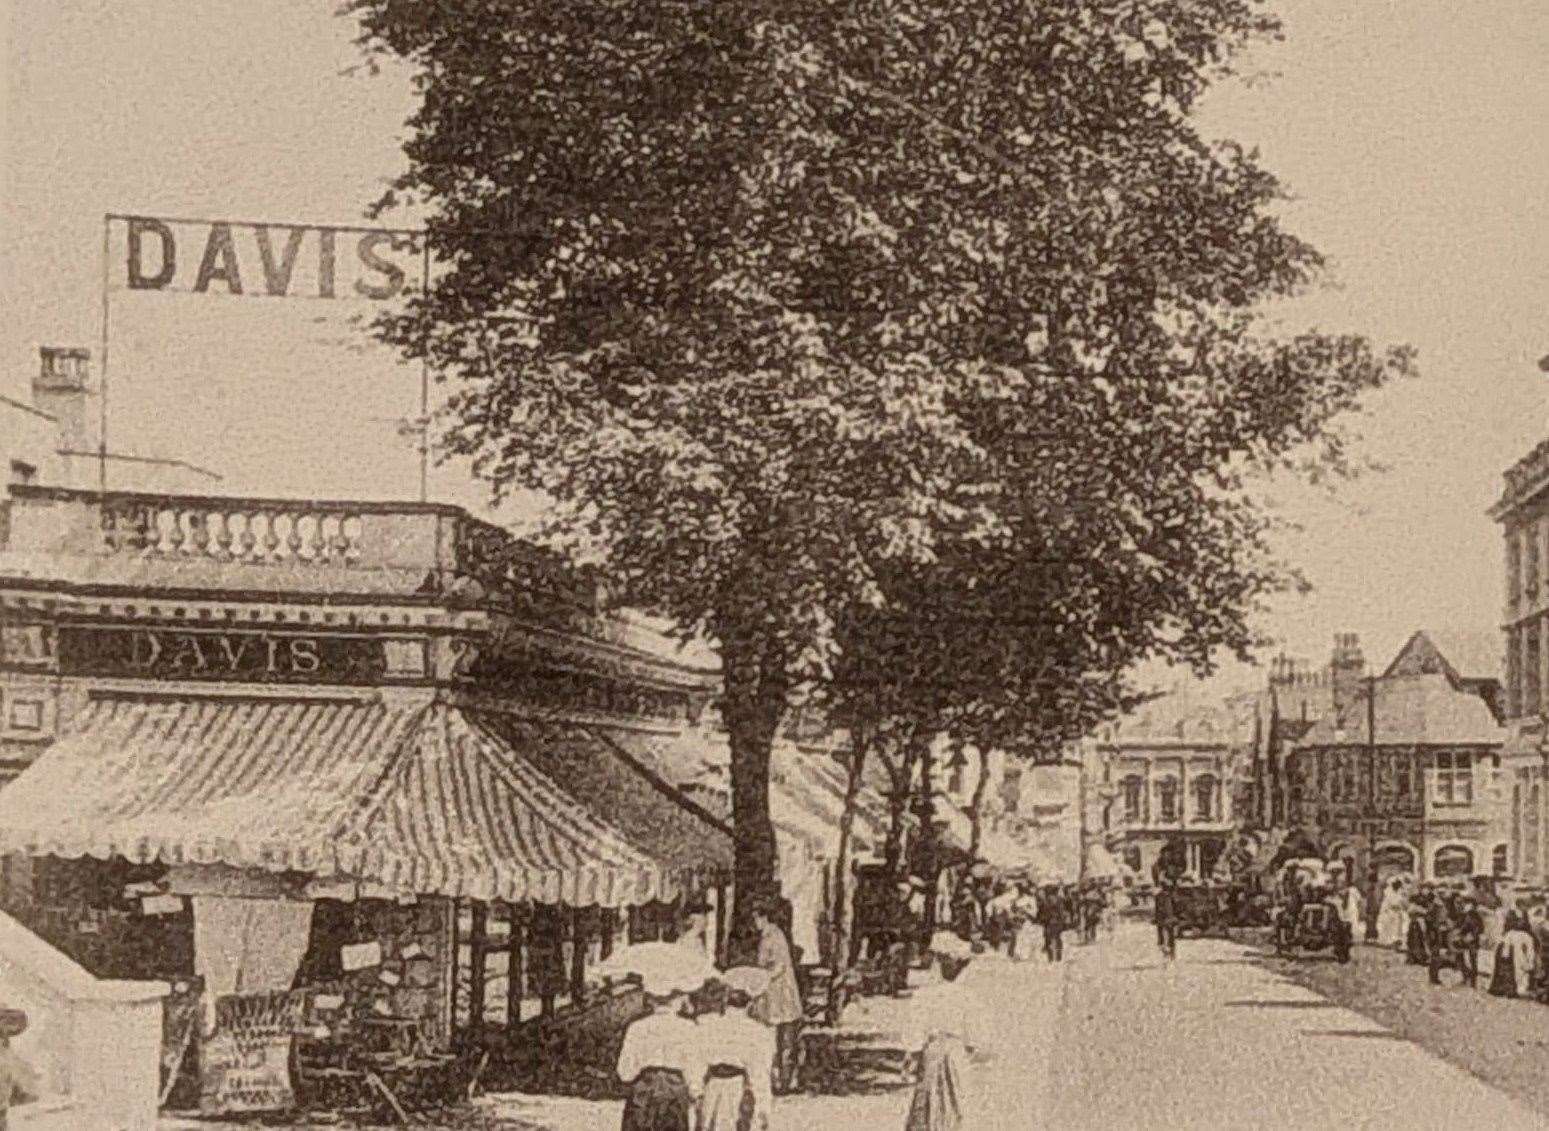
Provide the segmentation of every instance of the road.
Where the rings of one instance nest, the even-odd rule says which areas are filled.
[[[1212,940],[1184,940],[1175,963],[1161,960],[1148,929],[1133,924],[1103,945],[1074,951],[1066,979],[1045,1125],[1068,1131],[1165,1128],[1216,1129],[1401,1129],[1405,1131],[1549,1128],[1549,1120],[1381,1026],[1262,966],[1244,945]]]

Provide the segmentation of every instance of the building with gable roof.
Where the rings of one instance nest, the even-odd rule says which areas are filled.
[[[1285,750],[1278,762],[1284,827],[1303,830],[1358,878],[1389,873],[1442,878],[1511,871],[1509,792],[1498,770],[1505,736],[1498,713],[1500,682],[1492,673],[1461,673],[1424,630],[1414,633],[1380,675],[1330,681],[1330,694],[1320,717],[1303,721],[1294,738],[1282,734]]]

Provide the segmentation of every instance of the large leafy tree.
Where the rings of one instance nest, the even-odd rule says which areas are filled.
[[[1214,647],[1244,647],[1248,609],[1280,576],[1265,557],[1264,517],[1242,488],[1246,471],[1308,452],[1342,457],[1335,420],[1405,361],[1351,337],[1266,338],[1251,312],[1314,281],[1320,259],[1274,219],[1278,185],[1250,153],[1201,139],[1189,119],[1194,102],[1247,42],[1276,28],[1256,0],[660,0],[348,0],[366,48],[409,61],[421,96],[404,144],[408,167],[380,207],[412,198],[426,213],[439,270],[428,294],[380,325],[383,336],[454,384],[447,441],[501,492],[523,486],[552,499],[551,534],[605,563],[619,597],[711,637],[723,655],[740,888],[772,884],[774,843],[766,790],[769,749],[793,688],[831,672],[836,609],[889,606],[908,583],[962,565],[943,601],[971,592],[984,562],[1021,562],[1052,637],[1078,646],[1051,667],[1051,696],[1108,676],[1101,664],[1152,654],[1204,665]]]

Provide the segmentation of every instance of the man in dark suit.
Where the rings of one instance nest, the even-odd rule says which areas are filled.
[[[1156,891],[1154,903],[1154,919],[1157,931],[1158,943],[1164,955],[1170,959],[1176,957],[1177,927],[1177,897],[1175,883],[1171,876],[1162,874]]]

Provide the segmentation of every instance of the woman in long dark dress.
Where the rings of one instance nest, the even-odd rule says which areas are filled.
[[[1528,996],[1531,991],[1531,982],[1536,964],[1535,943],[1527,928],[1526,918],[1514,910],[1507,913],[1503,925],[1502,936],[1494,951],[1494,966],[1489,991],[1492,995],[1506,997]]]
[[[1416,965],[1427,965],[1429,960],[1428,938],[1426,920],[1426,912],[1433,895],[1423,892],[1411,901],[1408,910],[1408,922],[1406,934],[1406,963]]]

